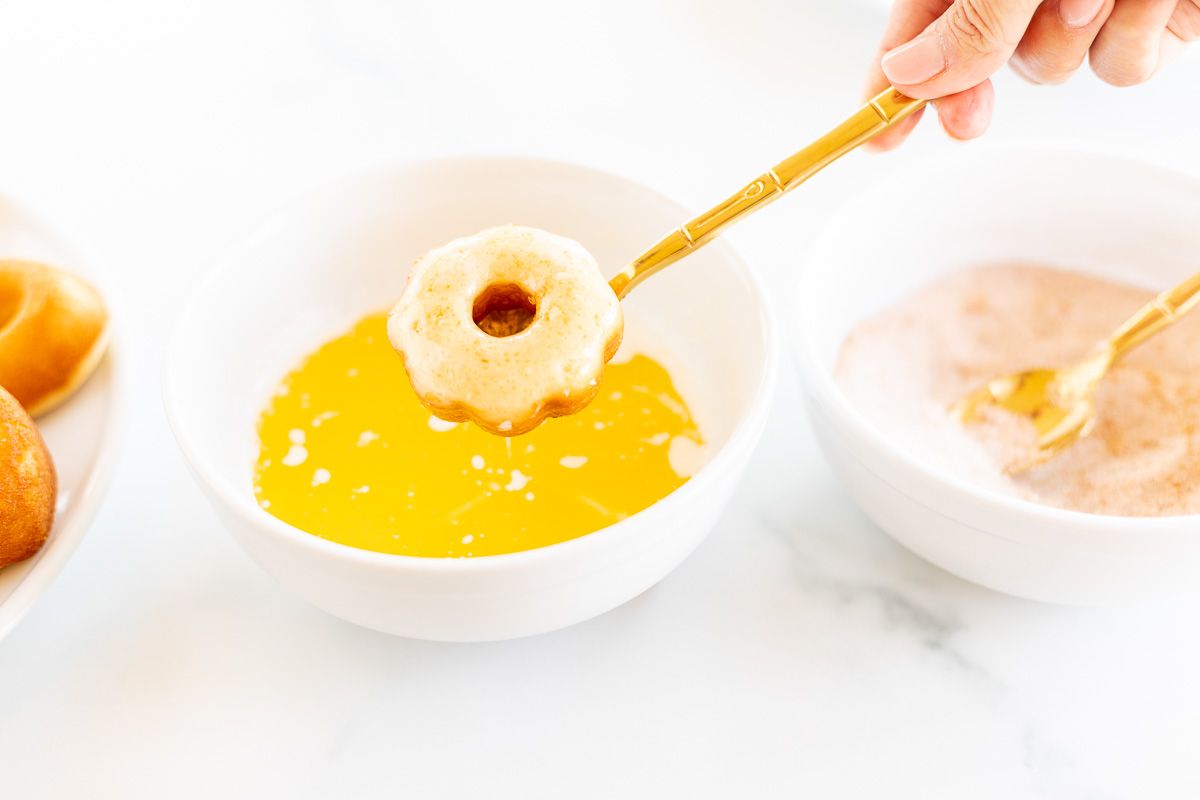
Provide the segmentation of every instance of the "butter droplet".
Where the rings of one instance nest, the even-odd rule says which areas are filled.
[[[707,458],[706,448],[689,437],[683,436],[676,436],[671,439],[669,447],[668,458],[672,470],[681,478],[689,478],[695,475],[703,465]]]
[[[428,419],[428,427],[436,432],[446,432],[454,429],[458,427],[459,423],[442,419],[432,415]]]
[[[287,466],[298,466],[304,463],[307,459],[308,453],[304,446],[293,444],[280,462]]]

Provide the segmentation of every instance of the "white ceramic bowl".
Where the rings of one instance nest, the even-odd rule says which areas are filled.
[[[799,293],[796,354],[812,423],[829,460],[857,503],[878,525],[919,555],[970,581],[1026,598],[1080,604],[1113,604],[1189,589],[1200,583],[1200,516],[1121,518],[1059,510],[991,493],[933,466],[892,444],[849,404],[830,375],[840,344],[857,321],[895,302],[942,273],[987,261],[1027,260],[1080,269],[1102,276],[1165,289],[1200,268],[1200,180],[1147,164],[1108,155],[1017,147],[972,148],[957,155],[895,172],[839,213],[813,246]]]
[[[56,409],[36,421],[55,463],[59,485],[58,505],[54,526],[45,546],[30,559],[0,570],[0,640],[14,627],[52,583],[80,543],[97,510],[112,473],[118,435],[122,385],[119,376],[119,335],[111,336],[108,353],[88,382]],[[40,260],[82,274],[104,291],[103,283],[58,235],[29,212],[10,200],[0,198],[0,256]],[[114,327],[119,329],[119,317],[111,292],[104,292],[115,320]]]
[[[415,257],[453,238],[509,222],[537,226],[580,240],[610,273],[689,215],[680,206],[630,181],[577,166],[516,158],[462,158],[415,163],[354,177],[330,186],[274,217],[229,253],[194,293],[169,348],[164,387],[168,414],[180,447],[223,522],[251,556],[282,584],[334,615],[388,633],[434,640],[494,640],[536,634],[588,619],[627,601],[659,581],[702,540],[724,507],[762,431],[775,378],[775,340],[762,290],[732,249],[720,242],[642,285],[626,302],[627,330],[648,329],[668,343],[678,363],[681,389],[695,411],[714,453],[707,465],[684,486],[643,512],[583,538],[526,552],[469,559],[430,559],[375,553],[337,544],[302,532],[258,508],[252,490],[256,416],[279,379],[307,352],[369,311],[388,307],[400,292]]]

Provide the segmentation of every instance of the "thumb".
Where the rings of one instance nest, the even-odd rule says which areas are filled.
[[[1026,31],[1042,0],[956,0],[941,16],[914,39],[891,50],[883,56],[881,66],[888,79],[903,92],[916,98],[933,99],[964,91],[982,83],[1008,61]]]

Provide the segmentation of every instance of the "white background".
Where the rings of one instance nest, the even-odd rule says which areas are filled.
[[[393,639],[329,618],[276,588],[224,535],[185,470],[160,410],[158,374],[165,336],[206,264],[228,240],[267,212],[334,176],[389,161],[450,153],[499,152],[552,156],[615,170],[703,208],[849,112],[883,18],[877,6],[830,0],[406,3],[369,0],[125,2],[11,2],[0,5],[0,189],[44,214],[106,273],[132,365],[131,410],[119,471],[99,520],[56,584],[0,649],[0,797],[762,797],[1179,798],[1200,796],[1200,648],[1195,607],[1101,613],[1044,606],[1000,596],[948,576],[897,547],[850,506],[816,453],[788,370],[765,441],[734,502],[705,545],[661,586],[601,619],[532,640],[485,645],[440,645]],[[1195,60],[1140,89],[1116,91],[1083,76],[1064,89],[1035,89],[1003,76],[992,137],[1115,147],[1200,173],[1200,94]],[[827,211],[903,160],[957,148],[929,123],[905,153],[881,158],[856,154],[732,234],[734,241],[775,290],[782,314],[806,244]],[[937,247],[934,227],[902,233],[916,246]]]

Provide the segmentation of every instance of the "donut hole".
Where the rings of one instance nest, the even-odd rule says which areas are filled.
[[[517,334],[529,327],[536,315],[537,309],[536,302],[523,287],[514,283],[499,283],[488,286],[475,298],[472,311],[472,316],[476,326],[489,335],[500,338]]]

